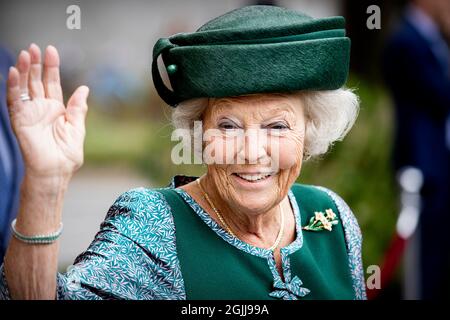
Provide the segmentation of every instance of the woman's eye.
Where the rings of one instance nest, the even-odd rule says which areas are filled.
[[[219,124],[219,128],[221,129],[228,130],[232,130],[237,128],[237,126],[231,123],[226,122],[228,123],[223,123]]]
[[[288,126],[282,123],[274,123],[276,124],[269,125],[268,128],[271,129],[279,130],[288,129]]]

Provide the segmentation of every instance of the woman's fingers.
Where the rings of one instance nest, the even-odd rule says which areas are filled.
[[[63,103],[63,96],[60,81],[59,66],[60,62],[58,53],[55,47],[51,46],[48,46],[45,51],[44,66],[44,75],[43,80],[44,84],[45,96],[48,98],[57,100]]]
[[[22,50],[19,55],[17,60],[16,67],[19,72],[19,82],[20,92],[23,93],[28,93],[28,78],[30,66],[30,55],[27,51],[23,50]]]
[[[18,101],[20,101],[20,96],[21,92],[20,89],[19,82],[20,75],[18,70],[14,67],[10,67],[8,76],[7,87],[7,102],[10,110],[13,105]]]
[[[87,99],[89,94],[89,88],[86,86],[79,86],[75,91],[69,99],[67,105],[66,117],[69,122],[76,127],[80,128],[84,128],[84,124],[87,112],[88,107],[87,103]]]
[[[41,53],[40,48],[34,43],[30,45],[30,46],[28,51],[31,59],[30,62],[31,62],[29,74],[29,81],[28,85],[31,98],[45,98],[45,93],[42,81]]]

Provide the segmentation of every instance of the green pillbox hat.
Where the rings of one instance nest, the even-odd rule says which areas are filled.
[[[345,20],[341,16],[316,19],[299,12],[274,6],[255,5],[233,10],[208,22],[193,33],[180,33],[158,40],[153,49],[152,75],[155,87],[161,98],[168,104],[174,107],[184,100],[201,97],[228,97],[254,93],[287,92],[301,90],[327,90],[338,89],[344,85],[348,76],[350,49],[350,39],[345,36]],[[173,90],[168,89],[163,82],[158,69],[157,59],[161,54]]]

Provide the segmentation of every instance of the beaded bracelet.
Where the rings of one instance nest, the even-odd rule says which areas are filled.
[[[61,221],[60,226],[57,231],[47,235],[26,236],[18,232],[15,228],[16,223],[16,219],[14,219],[11,224],[12,233],[15,238],[23,242],[30,244],[50,244],[54,242],[58,239],[62,232],[63,226],[62,222]]]

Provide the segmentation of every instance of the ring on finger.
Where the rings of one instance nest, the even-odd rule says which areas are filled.
[[[27,94],[29,93],[22,93],[20,96],[20,100],[24,102],[26,101],[30,101],[31,99],[31,97]]]

